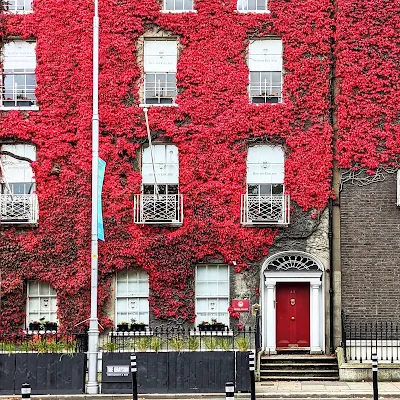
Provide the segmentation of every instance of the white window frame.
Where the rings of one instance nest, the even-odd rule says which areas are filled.
[[[6,12],[9,12],[15,14],[26,14],[31,13],[33,12],[32,7],[32,0],[6,0],[4,6]]]
[[[165,107],[178,106],[175,102],[178,92],[176,79],[178,58],[178,43],[176,38],[169,38],[145,38],[143,44],[143,93],[141,107],[157,107],[161,106]],[[147,57],[155,57],[154,53],[146,56],[146,44],[151,42],[157,42],[162,43],[173,42],[176,46],[176,59],[173,67],[169,66],[164,69],[156,64],[150,67],[147,62]],[[168,53],[163,56],[159,55],[159,57],[174,57],[174,54],[168,54]],[[152,102],[147,101],[151,99],[158,99],[158,101]],[[146,95],[153,92],[155,94],[151,97]],[[173,79],[175,82],[168,82],[169,79]]]
[[[255,0],[256,8],[254,9],[249,9],[249,1],[251,0],[237,0],[237,6],[236,10],[237,12],[246,13],[271,13],[268,9],[268,0],[261,0],[263,1],[265,5],[265,9],[264,10],[260,9],[257,9],[257,2],[260,0]]]
[[[176,1],[178,0],[163,0],[163,7],[162,11],[166,13],[181,13],[192,12],[196,12],[196,10],[194,8],[194,1],[196,0],[189,0],[192,2],[192,6],[191,9],[185,9],[185,0],[182,0],[183,9],[179,9],[176,8]],[[174,8],[172,9],[167,9],[167,1],[173,2],[174,4]]]
[[[258,58],[264,56],[259,53],[252,53],[251,48],[251,44],[258,42],[273,43],[273,41],[279,41],[282,43],[281,39],[274,37],[269,38],[251,40],[249,48],[249,59],[248,63],[249,67],[249,85],[248,89],[249,95],[249,100],[251,104],[261,105],[264,104],[278,104],[283,102],[283,59],[282,61],[283,53],[283,45],[280,62],[280,70],[276,70],[265,67],[263,69],[252,66],[251,57]],[[272,86],[272,78],[273,74],[280,74],[280,82],[279,86]],[[262,82],[262,75],[269,75],[269,83],[267,86],[267,81],[264,76],[264,85]],[[257,84],[256,85],[252,79],[252,75],[258,74]],[[253,98],[264,98],[263,102],[253,101]],[[253,94],[252,92],[258,89],[259,94]],[[276,97],[271,95],[277,93]],[[262,68],[262,65],[258,66]]]
[[[147,325],[149,324],[149,317],[150,313],[148,300],[149,296],[149,278],[146,271],[138,269],[130,269],[117,272],[115,283],[115,323],[116,325],[122,322],[132,323],[133,318],[137,324],[143,323]],[[122,312],[119,309],[121,302],[118,300],[136,301],[139,306],[138,312],[131,312],[127,309]],[[128,294],[120,294],[118,288],[119,287],[118,283],[121,279],[127,286]],[[144,282],[147,285],[145,293],[139,291],[137,286]],[[142,299],[146,299],[147,305],[145,311],[140,310],[140,304]],[[121,317],[123,313],[125,317]],[[135,281],[133,283],[129,281]]]
[[[202,321],[206,321],[211,325],[213,318],[229,327],[229,314],[228,310],[230,299],[230,267],[226,264],[199,264],[196,266],[195,279],[195,298],[196,326],[202,323]],[[223,268],[227,270],[227,280],[225,281],[218,280],[212,282],[217,283],[222,282],[226,283],[228,293],[223,295],[218,294],[214,295],[202,295],[198,294],[197,286],[199,282],[205,282],[210,283],[209,278],[205,281],[199,281],[198,276],[198,268],[206,268],[207,270],[210,268]],[[207,318],[198,316],[198,300],[205,300],[211,301],[216,300],[217,302],[217,310],[214,312],[207,312]],[[226,300],[227,305],[226,310],[222,310],[218,309],[218,300]]]
[[[17,40],[15,41],[9,41],[4,43],[2,48],[3,52],[1,59],[2,63],[1,79],[0,86],[1,91],[0,102],[0,109],[5,110],[38,110],[37,102],[35,92],[37,85],[35,73],[36,65],[36,52],[31,67],[24,59],[24,63],[28,66],[23,68],[8,68],[7,65],[6,47],[9,45],[19,43],[29,43],[36,47],[36,42],[30,41]],[[25,80],[21,90],[15,80],[21,79]],[[34,85],[28,85],[27,82],[28,76],[33,77]],[[11,57],[9,62],[14,63],[18,56]],[[6,85],[6,81],[12,81],[12,86]]]
[[[43,320],[49,322],[58,323],[57,314],[58,309],[57,306],[57,293],[48,282],[36,281],[31,280],[27,282],[27,291],[26,314],[26,321],[27,327],[31,322],[36,321],[40,322],[41,317],[45,319]],[[33,299],[38,299],[39,303],[39,310],[32,310],[33,307],[31,303]],[[32,295],[32,288],[33,284],[37,286],[37,293]],[[43,305],[47,302],[49,305],[49,311],[44,310],[45,306]],[[55,298],[55,307],[53,311],[51,308],[52,302]],[[33,318],[32,315],[33,313],[38,315],[38,318]]]

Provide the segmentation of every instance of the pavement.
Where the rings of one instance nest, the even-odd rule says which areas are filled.
[[[275,381],[269,382],[256,383],[256,398],[259,399],[328,399],[373,399],[373,391],[372,382],[352,382],[330,381],[309,381],[305,382],[293,381]],[[175,393],[168,393],[166,394],[139,394],[139,400],[167,400],[171,399],[200,400],[225,399],[225,393],[191,393],[187,394]],[[132,399],[132,395],[103,395],[32,395],[32,400],[123,400]],[[400,382],[379,382],[378,387],[379,399],[392,399],[400,400]],[[250,399],[250,393],[235,393],[235,399]],[[21,396],[6,396],[2,395],[0,400],[12,400],[19,399]]]

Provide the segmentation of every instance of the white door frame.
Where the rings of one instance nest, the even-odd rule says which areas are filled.
[[[262,339],[263,349],[268,353],[272,354],[276,353],[276,284],[279,282],[308,282],[310,285],[310,353],[321,353],[325,347],[325,318],[323,270],[323,265],[314,257],[308,253],[287,251],[276,254],[268,258],[263,264],[261,271],[261,275],[262,325]],[[284,264],[280,270],[278,263],[283,257],[287,258],[291,256],[299,257],[305,260],[309,260],[306,265],[303,263],[293,263],[291,267]],[[275,269],[269,269],[272,265]]]

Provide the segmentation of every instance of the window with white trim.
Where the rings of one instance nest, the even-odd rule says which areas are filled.
[[[193,11],[193,0],[164,0],[164,11],[171,12],[180,12]]]
[[[144,104],[149,105],[163,105],[174,104],[177,93],[176,79],[177,63],[177,40],[165,40],[145,39],[144,44]]]
[[[13,224],[19,223],[28,224],[36,224],[38,221],[38,207],[37,196],[35,192],[35,178],[30,163],[36,160],[36,149],[34,145],[26,144],[2,144],[0,147],[0,223]]]
[[[28,281],[27,288],[27,325],[31,322],[43,320],[50,322],[57,322],[57,296],[56,292],[49,283],[37,281]]]
[[[6,0],[4,6],[6,11],[8,11],[17,14],[23,14],[32,12],[32,0]]]
[[[26,144],[2,144],[0,147],[0,176],[1,194],[16,194],[21,195],[32,194],[35,190],[35,179],[29,160],[34,161],[36,160],[36,149],[34,145]],[[26,160],[15,158],[13,155],[25,158]]]
[[[2,94],[0,102],[0,106],[4,108],[31,108],[36,106],[36,99],[35,95],[36,81],[35,75],[36,61],[35,48],[37,43],[28,41],[11,41],[4,44],[3,49],[3,58],[2,81],[1,90]]]
[[[135,195],[135,222],[146,224],[164,224],[181,225],[183,221],[183,203],[182,196],[179,192],[179,167],[178,150],[177,146],[169,144],[155,144],[155,145],[143,148],[142,159],[142,195]]]
[[[123,322],[149,324],[149,305],[148,301],[149,293],[149,289],[148,274],[142,270],[131,269],[118,272],[116,282],[116,324]]]
[[[196,266],[195,292],[196,302],[196,325],[200,324],[204,321],[211,323],[215,320],[229,326],[229,315],[228,311],[229,303],[229,266],[224,264],[205,264]]]
[[[246,12],[263,12],[267,11],[267,1],[265,0],[237,0],[237,11]]]
[[[275,39],[263,39],[251,41],[249,47],[249,65],[250,75],[249,80],[250,82],[249,87],[250,101],[253,103],[278,103],[282,102],[282,40],[273,38]]]
[[[284,181],[284,152],[281,146],[257,145],[248,148],[247,163],[247,193],[242,198],[241,223],[244,225],[285,225],[289,224],[290,212],[290,201],[289,196],[285,194]]]

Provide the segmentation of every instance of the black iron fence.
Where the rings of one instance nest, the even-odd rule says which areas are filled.
[[[0,333],[0,353],[29,353],[33,352],[38,353],[83,353],[88,351],[88,338],[86,333],[77,333],[63,334],[53,331],[55,332],[29,333],[25,332],[13,333]]]
[[[255,338],[256,331],[252,328],[215,330],[206,331],[179,327],[171,327],[165,328],[162,327],[158,328],[148,328],[144,330],[136,331],[128,331],[124,332],[112,331],[107,334],[100,337],[100,350],[106,352],[117,352],[136,351],[140,352],[151,351],[213,351],[217,350],[230,351],[234,350],[243,351],[248,351],[255,348]]]
[[[342,348],[343,346],[346,361],[358,361],[361,363],[364,361],[371,361],[371,354],[378,354],[378,360],[393,363],[399,361],[400,347],[400,324],[396,322],[386,322],[382,321],[368,322],[354,322],[343,319],[342,320]]]

